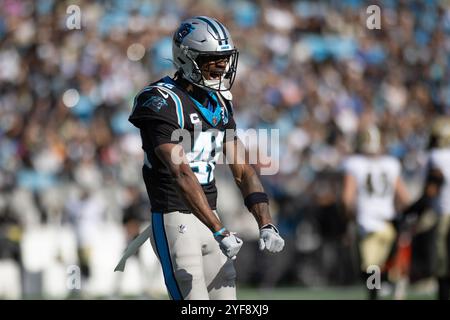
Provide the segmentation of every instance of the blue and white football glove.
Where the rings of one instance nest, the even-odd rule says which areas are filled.
[[[239,238],[235,236],[235,233],[231,233],[227,230],[224,227],[223,231],[219,233],[221,234],[215,234],[214,236],[215,240],[219,243],[219,246],[223,253],[229,258],[234,260],[236,257],[243,244],[243,241]]]
[[[262,252],[265,248],[270,252],[276,253],[281,251],[284,247],[285,242],[279,234],[278,229],[272,224],[265,224],[260,230],[259,248]]]

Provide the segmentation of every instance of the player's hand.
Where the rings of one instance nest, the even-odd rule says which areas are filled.
[[[243,244],[243,241],[239,238],[235,236],[235,233],[232,233],[225,229],[225,230],[220,233],[219,235],[215,235],[215,239],[219,244],[219,246],[222,251],[227,257],[231,259],[235,259],[237,255]]]
[[[284,247],[285,242],[279,234],[278,229],[272,224],[265,224],[260,230],[259,248],[262,252],[265,248],[270,252],[276,253],[281,251]]]

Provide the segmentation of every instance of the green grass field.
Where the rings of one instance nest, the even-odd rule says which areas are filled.
[[[268,290],[260,290],[253,288],[239,288],[237,292],[238,299],[243,300],[362,300],[366,299],[366,292],[363,287],[353,286],[349,287],[337,287],[315,288],[293,287],[279,288]],[[412,300],[427,300],[435,298],[435,294],[433,289],[427,289],[412,287],[407,290],[407,293],[405,299]],[[392,292],[380,292],[381,299],[388,300],[394,299]]]

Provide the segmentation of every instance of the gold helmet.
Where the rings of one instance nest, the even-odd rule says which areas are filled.
[[[381,141],[381,134],[378,128],[374,125],[371,125],[362,129],[361,129],[357,136],[357,151],[361,153],[368,154],[378,154],[381,150],[382,146]]]
[[[450,116],[440,116],[433,121],[431,128],[430,141],[432,141],[433,146],[437,148],[446,148],[450,147]]]

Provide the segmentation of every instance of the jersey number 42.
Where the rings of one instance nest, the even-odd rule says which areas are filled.
[[[217,162],[222,152],[224,132],[216,130],[211,130],[209,131],[201,132],[196,138],[191,152],[187,153],[187,158],[189,161],[189,165],[196,176],[200,184],[209,184],[214,178],[214,170]]]

